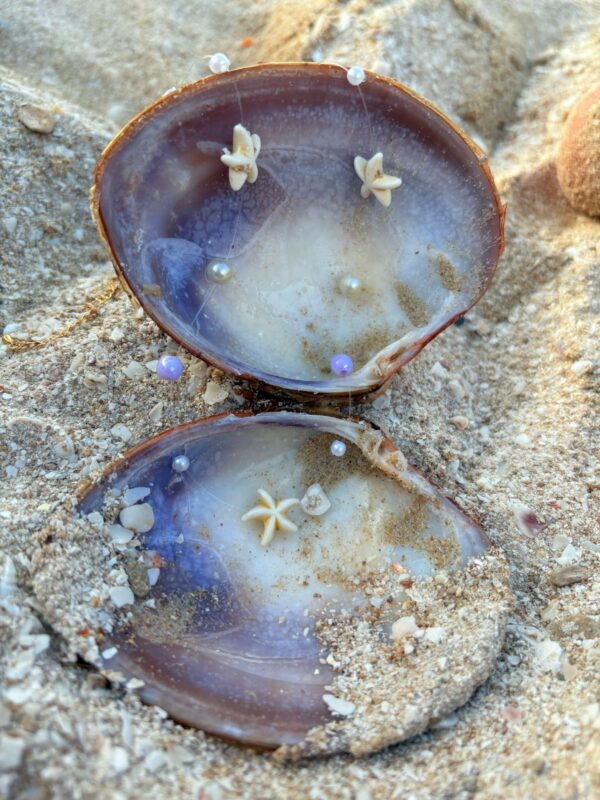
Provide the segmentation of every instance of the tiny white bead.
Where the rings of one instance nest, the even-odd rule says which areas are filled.
[[[350,296],[358,294],[362,288],[362,284],[360,280],[356,277],[351,275],[347,275],[340,279],[339,286],[340,290],[345,294]]]
[[[190,464],[189,458],[184,455],[179,455],[174,458],[172,462],[172,469],[176,472],[180,473],[184,472],[189,468]]]
[[[345,455],[346,451],[346,444],[342,441],[336,440],[332,442],[330,449],[331,454],[337,457],[341,457]]]
[[[347,79],[350,84],[354,86],[358,86],[364,82],[366,78],[364,70],[359,66],[353,66],[347,70]]]
[[[229,265],[224,262],[212,262],[207,268],[207,275],[208,279],[216,283],[224,283],[230,279],[233,274],[233,270]]]
[[[209,69],[215,74],[220,74],[225,72],[229,70],[231,63],[227,56],[222,53],[215,53],[210,57],[209,62]]]

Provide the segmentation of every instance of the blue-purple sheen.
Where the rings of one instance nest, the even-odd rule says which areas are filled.
[[[341,377],[345,377],[351,374],[353,370],[353,362],[351,357],[346,354],[337,354],[331,358],[331,362],[330,363],[332,372]]]
[[[183,363],[177,356],[169,355],[164,355],[157,361],[156,372],[160,378],[165,380],[174,381],[180,378],[183,372]]]

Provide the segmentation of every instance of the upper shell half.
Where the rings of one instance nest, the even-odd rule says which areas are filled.
[[[434,337],[476,303],[491,281],[503,244],[503,210],[484,154],[438,110],[393,80],[368,72],[361,86],[351,85],[342,66],[309,64],[265,64],[213,76],[168,94],[135,118],[108,147],[98,165],[91,196],[94,214],[120,276],[156,323],[186,349],[231,373],[257,379],[281,391],[334,397],[365,393],[378,387]],[[330,362],[335,354],[346,354],[353,360],[354,372],[342,378],[332,372]],[[210,272],[214,264],[226,264],[225,272]]]

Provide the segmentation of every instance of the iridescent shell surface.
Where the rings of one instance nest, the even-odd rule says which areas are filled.
[[[332,720],[332,713],[324,698],[335,677],[318,633],[320,620],[354,618],[375,602],[369,585],[394,570],[406,570],[412,579],[464,567],[471,557],[485,553],[490,543],[480,527],[411,467],[387,437],[367,423],[291,412],[254,415],[223,415],[181,425],[134,448],[81,500],[81,513],[102,512],[107,523],[115,522],[105,512],[126,489],[147,488],[132,495],[153,508],[153,527],[122,548],[124,559],[153,578],[114,628],[105,632],[105,670],[142,680],[141,698],[164,708],[174,719],[233,740],[269,748],[300,743],[309,731]],[[261,525],[240,518],[256,504],[258,490],[268,491],[275,499],[299,498],[314,484],[319,482],[331,505],[321,517],[307,514],[300,505],[288,512],[298,530],[277,532],[268,547],[260,544]],[[464,690],[452,684],[443,690],[446,702],[464,703]],[[333,456],[330,445],[337,440],[348,447],[343,457]],[[185,455],[183,472],[172,468]]]
[[[134,119],[109,146],[100,161],[91,194],[93,212],[119,275],[158,325],[189,351],[230,373],[256,379],[279,391],[335,397],[366,393],[378,387],[480,298],[491,280],[503,245],[503,211],[484,153],[441,113],[397,82],[369,72],[360,86],[350,85],[343,67],[323,64],[264,64],[213,76],[169,93]],[[257,180],[233,192],[221,155],[232,146],[233,128],[240,124],[261,139]],[[385,172],[403,178],[387,209],[372,195],[364,199],[353,161],[358,156],[368,159],[381,151]],[[341,352],[354,361],[354,373],[342,378],[330,371],[330,359]],[[227,263],[232,278],[222,282],[211,281],[208,270],[213,263]]]

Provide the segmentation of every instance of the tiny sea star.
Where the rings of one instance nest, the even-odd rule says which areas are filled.
[[[256,161],[260,151],[261,145],[260,137],[256,134],[252,134],[241,124],[235,124],[233,131],[233,153],[227,148],[223,148],[224,154],[220,159],[229,169],[229,180],[231,188],[235,191],[240,190],[246,181],[253,183],[257,180],[258,172]]]
[[[361,194],[363,198],[368,198],[372,192],[382,205],[388,207],[391,202],[391,190],[399,187],[402,182],[402,178],[385,174],[383,170],[383,155],[380,151],[367,161],[366,159],[360,156],[355,156],[354,163],[355,170],[358,176],[363,182],[361,189]]]
[[[261,499],[261,503],[254,507],[240,518],[244,522],[255,519],[263,521],[264,527],[260,541],[263,546],[267,546],[272,541],[274,534],[277,530],[292,532],[297,530],[297,526],[285,517],[285,513],[294,506],[298,505],[300,501],[294,498],[287,499],[277,502],[267,491],[259,489],[258,494]]]

